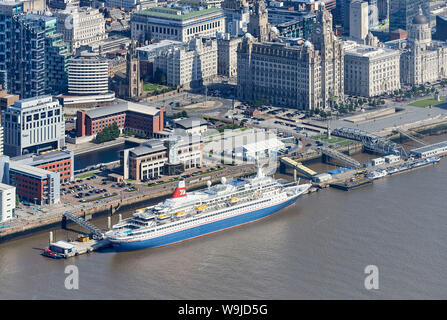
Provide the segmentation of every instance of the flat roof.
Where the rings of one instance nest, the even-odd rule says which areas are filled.
[[[21,172],[38,177],[39,178],[46,179],[49,173],[50,175],[51,173],[52,172],[25,164],[19,164],[11,162],[10,165],[10,169],[13,170]]]
[[[67,242],[63,241],[60,240],[55,243],[51,243],[50,246],[54,246],[65,249],[71,249],[75,248],[75,245],[71,244]]]
[[[57,150],[59,151],[54,151],[38,155],[30,154],[29,154],[18,156],[11,158],[12,161],[19,161],[21,160],[32,159],[32,162],[38,162],[45,161],[56,160],[64,158],[71,157],[73,153],[72,151],[65,150]]]
[[[178,119],[173,121],[176,125],[180,126],[186,129],[188,129],[199,126],[206,125],[207,125],[208,122],[200,118],[195,117],[191,117],[191,118]]]
[[[215,7],[202,10],[193,11],[185,14],[181,14],[179,15],[175,13],[181,11],[181,10],[172,9],[168,8],[160,7],[156,7],[137,12],[137,13],[154,17],[159,18],[164,18],[178,20],[184,20],[200,16],[217,12],[223,11]],[[159,12],[154,10],[161,9],[166,12]],[[167,11],[171,12],[173,13],[167,13]]]
[[[163,145],[161,146],[150,147],[143,145],[144,146],[139,146],[134,148],[129,151],[137,156],[139,156],[156,152],[164,151],[168,149],[164,146]]]
[[[414,149],[411,150],[411,152],[418,153],[422,153],[437,149],[447,147],[447,141],[444,141],[437,143],[430,145],[429,145]]]
[[[146,105],[129,102],[124,102],[126,103],[122,103],[110,106],[100,107],[90,110],[86,111],[86,115],[92,119],[103,117],[118,113],[129,111],[140,113],[153,116],[158,114],[161,111],[155,107],[150,106]]]

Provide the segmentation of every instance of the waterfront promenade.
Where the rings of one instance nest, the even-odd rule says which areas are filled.
[[[121,189],[117,195],[103,200],[101,202],[95,201],[83,203],[61,203],[49,206],[50,205],[35,206],[29,207],[22,205],[15,210],[18,218],[8,222],[8,228],[0,229],[0,242],[6,239],[10,239],[17,235],[28,233],[34,230],[38,230],[44,227],[53,225],[61,221],[63,213],[68,211],[75,214],[88,217],[100,213],[113,212],[116,208],[120,208],[138,203],[147,201],[172,194],[178,182],[176,181],[156,186],[147,187],[147,184],[135,184],[136,191],[128,193]],[[186,179],[187,188],[194,188],[204,186],[208,180],[216,182],[222,177],[239,177],[254,174],[256,171],[255,165],[250,164],[239,166],[228,166],[221,170],[210,173],[206,173],[200,176],[190,177]]]

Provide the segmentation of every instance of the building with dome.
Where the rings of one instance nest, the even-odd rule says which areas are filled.
[[[249,34],[245,36],[238,49],[238,70],[237,75],[238,79],[237,92],[239,98],[246,101],[263,98],[268,100],[271,105],[295,108],[305,110],[330,108],[331,104],[344,97],[344,61],[341,41],[334,35],[332,27],[332,16],[322,5],[316,13],[316,20],[310,42],[302,39],[280,37],[271,40],[262,42]],[[274,35],[276,29],[272,29],[269,34]]]
[[[391,0],[389,6],[390,6],[389,23],[389,30],[393,31],[400,28],[401,29],[408,31],[414,21],[414,18],[419,15],[419,9],[422,9],[423,15],[428,19],[430,15],[430,1],[426,0]]]
[[[432,40],[431,30],[428,19],[424,16],[421,9],[419,9],[419,14],[415,16],[408,30],[408,36],[407,45],[401,56],[401,80],[402,84],[415,85],[419,85],[440,80],[447,77],[447,43],[439,41]]]

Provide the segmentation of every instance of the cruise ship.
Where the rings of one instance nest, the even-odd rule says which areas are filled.
[[[206,187],[193,192],[187,193],[184,181],[180,181],[171,198],[155,205],[137,210],[132,217],[126,219],[115,225],[105,234],[107,238],[118,251],[124,251],[163,246],[176,243],[256,221],[269,216],[282,209],[294,204],[300,196],[310,188],[311,184],[299,184],[282,180],[277,180],[272,177],[264,175],[260,167],[257,174],[253,177],[228,181],[223,177],[220,184],[212,186],[209,180]]]

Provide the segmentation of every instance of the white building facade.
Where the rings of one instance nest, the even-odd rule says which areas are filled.
[[[13,186],[1,183],[0,184],[0,222],[4,222],[9,220],[13,218],[14,216],[16,201],[16,188]]]
[[[198,38],[191,39],[187,44],[179,46],[172,47],[166,51],[162,51],[155,59],[153,69],[155,73],[159,68],[166,76],[167,84],[173,86],[182,86],[186,88],[201,86],[205,82],[211,79],[217,75],[217,41],[212,39]]]
[[[83,52],[78,56],[70,59],[68,65],[68,93],[71,95],[90,95],[107,94],[109,90],[109,64],[108,60],[101,57],[94,53]]]
[[[175,8],[155,7],[147,10],[143,10],[133,13],[131,17],[131,39],[141,42],[148,40],[172,40],[186,42],[198,35],[200,36],[213,37],[219,32],[225,32],[225,16],[223,11],[219,8],[213,7],[206,9],[195,10],[191,8]]]
[[[401,60],[401,82],[410,85],[420,85],[430,82],[434,82],[447,77],[447,43],[439,41],[432,41],[431,30],[428,19],[423,15],[421,10],[418,16],[413,19],[413,23],[410,27],[408,38],[408,48],[403,52]]]
[[[71,8],[64,11],[60,11],[53,13],[58,19],[57,30],[64,35],[64,41],[68,43],[73,51],[83,45],[89,45],[95,48],[99,47],[101,41],[107,38],[107,35],[105,29],[105,20],[103,15],[98,9],[88,8]]]
[[[50,96],[42,96],[16,101],[13,106],[8,106],[2,115],[2,122],[4,126],[4,151],[7,156],[15,156],[47,150],[65,147],[65,122],[63,113],[63,109],[58,100]]]
[[[345,94],[350,95],[368,97],[372,97],[397,90],[401,89],[400,78],[400,51],[391,49],[375,47],[358,44],[352,41],[347,41],[344,46],[345,50],[344,63],[344,89]]]

